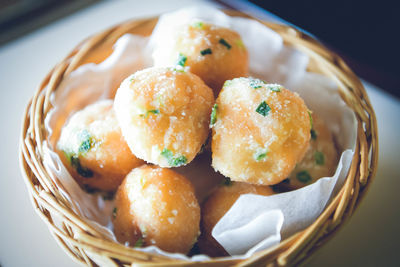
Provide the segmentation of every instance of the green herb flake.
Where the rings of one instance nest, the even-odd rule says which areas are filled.
[[[325,160],[324,155],[323,153],[319,151],[315,151],[314,156],[315,161],[317,165],[323,165],[325,164]]]
[[[177,68],[172,68],[172,71],[176,72],[185,73],[186,72],[184,68],[180,66],[175,67]]]
[[[150,110],[146,113],[152,113],[158,115],[156,114],[160,114],[160,111],[157,109],[153,110]]]
[[[187,57],[181,53],[179,53],[177,64],[178,65],[184,67],[185,64],[187,60]]]
[[[174,156],[172,151],[166,148],[165,147],[161,153],[162,157],[163,156],[167,159],[168,163],[171,167],[178,167],[183,165],[186,164],[187,160],[188,159],[184,156],[183,155],[179,156]]]
[[[148,114],[153,114],[157,115],[161,113],[160,112],[158,109],[153,109],[155,110],[149,110],[144,114],[140,114],[141,117],[146,118],[150,115]]]
[[[296,174],[296,178],[301,182],[303,183],[307,183],[311,181],[312,179],[312,178],[309,173],[308,171],[304,170],[302,171],[301,171]]]
[[[265,158],[266,158],[268,152],[267,149],[263,148],[264,149],[259,149],[255,152],[257,153],[254,153],[253,157],[256,161],[260,161],[264,159]]]
[[[199,21],[198,22],[194,22],[192,25],[194,28],[203,29],[204,25],[203,22]]]
[[[117,209],[118,208],[114,207],[112,214],[113,219],[115,219],[117,215]]]
[[[231,45],[224,39],[222,37],[219,41],[219,43],[225,46],[228,50],[231,49]]]
[[[282,87],[281,85],[275,84],[268,84],[267,86],[271,91],[276,92],[280,92]]]
[[[210,48],[206,48],[208,49],[205,49],[201,51],[200,50],[201,55],[206,56],[204,55],[211,54],[212,54],[212,50]]]
[[[210,127],[214,127],[212,126],[216,123],[217,117],[218,105],[216,104],[214,104],[214,106],[212,108],[210,123]]]
[[[87,168],[82,166],[78,157],[79,156],[74,155],[70,157],[71,166],[75,168],[78,174],[82,176],[82,177],[89,178],[93,177],[94,174],[93,171]]]
[[[259,79],[251,79],[249,83],[249,84],[253,89],[257,89],[262,87],[265,83],[265,82]]]
[[[162,157],[163,156],[169,160],[171,158],[173,158],[173,154],[172,151],[166,148],[165,147],[161,153]]]
[[[141,237],[135,242],[134,247],[142,247],[144,243],[144,241],[142,237]]]
[[[220,184],[224,186],[231,186],[233,183],[230,178],[226,177],[224,177],[224,178],[221,182]]]
[[[173,159],[172,164],[169,165],[174,166],[176,167],[184,165],[187,162],[187,158],[186,157],[182,155],[183,156],[180,156],[176,158]]]
[[[310,121],[310,128],[313,129],[313,123],[312,114],[311,116],[312,112],[313,111],[308,110],[309,117]]]
[[[92,147],[94,144],[93,138],[91,137],[90,133],[86,130],[82,130],[78,135],[79,140],[81,140],[81,143],[78,149],[78,153],[85,153],[89,151]]]
[[[257,107],[256,112],[258,113],[265,117],[265,116],[269,115],[268,114],[271,109],[268,104],[264,101]]]
[[[317,138],[317,134],[315,130],[313,129],[311,129],[310,132],[311,138],[312,140],[316,140]]]

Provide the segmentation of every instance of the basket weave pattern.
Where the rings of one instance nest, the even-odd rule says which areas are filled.
[[[64,77],[81,65],[90,62],[99,63],[111,53],[114,42],[125,33],[149,35],[157,22],[157,17],[123,23],[91,37],[81,43],[45,77],[27,107],[24,118],[20,143],[20,160],[22,172],[37,214],[42,218],[57,241],[72,258],[82,264],[92,266],[100,261],[110,266],[159,266],[186,265],[224,266],[233,265],[242,266],[267,265],[274,266],[298,264],[308,257],[335,233],[351,215],[366,192],[376,172],[378,151],[377,124],[374,112],[364,88],[359,80],[343,60],[310,37],[291,27],[260,21],[281,35],[285,43],[301,51],[310,57],[308,71],[320,73],[332,79],[337,83],[340,95],[345,102],[355,113],[358,126],[356,148],[344,186],[313,224],[271,248],[257,253],[248,259],[234,260],[227,258],[217,258],[202,263],[179,260],[135,250],[109,239],[74,212],[74,204],[63,196],[51,178],[42,162],[44,153],[42,146],[48,134],[44,126],[45,117],[51,109],[50,97],[57,89]],[[227,11],[226,13],[233,16],[249,17],[236,11]],[[62,223],[55,223],[55,217]]]

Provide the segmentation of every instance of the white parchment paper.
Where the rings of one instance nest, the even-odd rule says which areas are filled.
[[[88,194],[81,190],[62,164],[57,154],[53,150],[62,126],[74,112],[93,102],[106,98],[112,98],[116,88],[123,79],[138,70],[151,65],[151,56],[159,56],[151,52],[156,49],[162,52],[162,46],[168,47],[176,28],[183,24],[199,20],[234,29],[240,34],[249,52],[250,64],[250,74],[271,83],[279,83],[291,90],[298,92],[305,100],[308,107],[319,115],[326,123],[332,132],[341,153],[341,158],[334,176],[321,179],[316,183],[295,191],[266,197],[251,195],[242,195],[229,211],[214,228],[213,235],[231,255],[239,255],[247,257],[258,251],[279,243],[283,239],[306,227],[315,220],[329,201],[342,186],[352,158],[356,139],[356,123],[354,114],[339,97],[336,85],[325,76],[305,71],[310,58],[304,54],[292,48],[284,46],[282,39],[278,34],[258,22],[243,18],[232,18],[213,8],[207,7],[187,8],[161,16],[157,25],[150,39],[131,35],[124,35],[116,43],[112,55],[100,64],[87,64],[80,67],[66,78],[52,97],[52,103],[55,107],[46,118],[46,128],[51,134],[49,140],[44,145],[45,150],[44,165],[54,180],[59,185],[64,196],[74,204],[77,213],[91,222],[108,236],[114,238],[110,221],[113,205],[112,201],[105,201],[98,196]],[[178,172],[185,173],[195,186],[198,198],[202,200],[210,189],[222,179],[221,175],[212,170],[209,159],[203,154],[197,157],[194,162],[183,168],[177,168]],[[166,253],[152,246],[139,249],[144,251],[158,253],[181,259],[189,259],[186,255]],[[195,261],[209,259],[203,255],[197,255],[190,258]]]

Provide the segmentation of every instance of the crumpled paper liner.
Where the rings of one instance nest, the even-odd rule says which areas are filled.
[[[234,29],[240,34],[249,52],[251,75],[261,78],[271,83],[279,83],[301,95],[310,109],[317,113],[326,123],[334,135],[336,142],[342,153],[335,175],[331,178],[324,178],[313,184],[295,191],[266,197],[251,195],[242,195],[229,211],[214,228],[213,235],[231,255],[241,258],[251,256],[254,252],[276,244],[281,240],[306,227],[315,220],[329,201],[341,187],[348,170],[355,146],[356,136],[356,122],[354,114],[339,97],[336,85],[329,79],[319,74],[307,72],[308,56],[292,48],[284,46],[282,39],[278,34],[258,22],[244,18],[232,18],[212,7],[200,7],[186,8],[161,16],[152,36],[148,38],[128,34],[121,37],[116,43],[110,57],[100,64],[87,64],[80,67],[64,79],[60,87],[52,97],[53,110],[47,115],[45,125],[50,134],[48,141],[43,144],[45,153],[44,165],[64,196],[71,201],[76,212],[110,238],[115,239],[110,222],[113,205],[113,201],[106,201],[97,195],[91,195],[83,191],[66,170],[57,154],[53,152],[62,127],[71,115],[85,106],[104,98],[112,98],[120,82],[126,77],[138,70],[151,65],[151,52],[155,45],[166,36],[172,39],[174,29],[185,23],[199,20]],[[195,160],[187,166],[174,169],[190,178],[196,189],[196,194],[200,201],[204,199],[210,191],[223,177],[211,168],[209,155],[204,153],[197,156]],[[167,253],[153,246],[138,249],[142,251],[157,253],[176,258],[197,261],[209,259],[206,255],[196,255],[192,257],[177,253]],[[163,41],[167,47],[169,41]]]

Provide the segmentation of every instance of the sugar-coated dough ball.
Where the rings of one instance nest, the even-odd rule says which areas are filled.
[[[304,155],[309,144],[311,123],[308,110],[303,100],[296,94],[276,84],[267,84],[261,80],[250,78],[238,78],[231,81],[227,81],[218,97],[212,113],[211,123],[213,127],[212,136],[212,166],[219,172],[235,181],[242,181],[256,184],[271,185],[276,184],[285,179]]]
[[[64,164],[72,175],[83,188],[90,192],[95,190],[108,191],[115,191],[121,183],[124,177],[130,172],[132,168],[142,165],[143,161],[135,157],[130,150],[122,135],[114,113],[112,100],[104,100],[88,106],[82,110],[77,112],[73,115],[62,129],[60,137],[57,144],[57,151]]]
[[[227,184],[219,186],[208,198],[202,206],[201,215],[202,213],[201,226],[201,234],[198,242],[201,253],[203,253],[213,257],[222,256],[227,256],[228,254],[224,249],[212,236],[212,231],[214,227],[218,222],[232,206],[241,194],[254,194],[268,196],[273,194],[272,189],[268,186],[255,185],[241,182],[228,182]]]
[[[114,104],[114,108],[125,139],[132,151],[137,157],[162,167],[177,167],[189,163],[200,150],[207,137],[210,128],[208,128],[211,110],[214,100],[212,90],[196,75],[171,68],[150,68],[137,72],[124,80],[117,92]]]
[[[165,43],[161,43],[156,46],[153,56],[155,66],[169,66],[173,65],[188,66],[191,72],[203,79],[205,83],[213,89],[216,97],[221,89],[225,81],[233,78],[247,76],[248,70],[248,54],[239,34],[232,30],[198,21],[181,27],[175,34],[175,36],[166,36],[166,38],[174,38],[173,45],[165,45]]]
[[[311,131],[311,138],[309,147],[302,161],[298,163],[293,171],[290,175],[288,180],[283,183],[284,186],[291,189],[297,189],[310,184],[323,177],[329,177],[334,174],[338,161],[338,153],[335,147],[335,144],[331,133],[322,120],[313,113],[312,115],[313,121],[313,128]]]
[[[147,246],[154,245],[166,251],[171,252],[187,253],[192,247],[197,240],[199,234],[200,214],[200,209],[192,184],[183,176],[170,169],[166,169],[154,166],[144,165],[131,171],[118,189],[115,202],[116,206],[113,213],[114,232],[119,242],[124,243],[128,242],[129,246]]]

